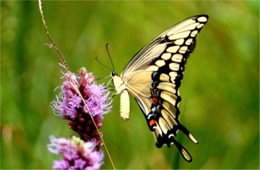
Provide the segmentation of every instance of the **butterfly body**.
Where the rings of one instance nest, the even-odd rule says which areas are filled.
[[[121,102],[120,107],[120,114],[123,119],[129,119],[130,109],[130,103],[128,91],[125,83],[120,76],[119,76],[114,72],[112,72],[111,76],[112,78],[116,93],[117,94],[121,94],[120,99]]]
[[[120,114],[123,119],[128,119],[130,112],[130,105],[129,94],[134,97],[143,113],[147,122],[148,127],[153,133],[157,142],[155,146],[160,147],[165,144],[169,147],[174,143],[186,161],[190,161],[193,159],[185,148],[175,140],[176,135],[179,130],[186,134],[195,144],[197,141],[192,135],[179,121],[179,113],[180,115],[179,105],[181,98],[179,93],[179,89],[183,75],[185,64],[190,54],[195,49],[195,38],[203,26],[207,23],[208,17],[207,15],[199,15],[187,19],[174,26],[161,34],[136,54],[132,59],[125,67],[122,73],[118,75],[113,71],[111,75],[116,92],[116,94],[121,94],[120,99]]]

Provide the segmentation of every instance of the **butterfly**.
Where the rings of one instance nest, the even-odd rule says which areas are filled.
[[[129,94],[133,96],[141,109],[146,120],[149,128],[155,136],[156,141],[156,145],[159,149],[164,144],[169,147],[173,144],[175,144],[184,159],[189,162],[193,160],[188,151],[179,143],[175,139],[178,131],[182,131],[193,143],[198,143],[189,130],[182,125],[179,120],[180,111],[179,106],[181,99],[179,92],[179,89],[183,75],[185,64],[190,54],[194,50],[196,42],[196,36],[208,21],[208,15],[198,15],[186,19],[162,33],[137,53],[124,68],[122,73],[120,75],[113,71],[110,75],[112,79],[116,94],[121,94],[120,99],[120,114],[123,119],[129,119],[130,109],[130,105]]]

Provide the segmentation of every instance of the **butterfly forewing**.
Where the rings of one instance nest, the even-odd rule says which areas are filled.
[[[188,38],[183,36],[186,35],[192,31],[200,31],[201,28],[207,23],[208,17],[207,15],[199,15],[187,19],[183,21],[169,29],[164,32],[157,37],[150,43],[140,50],[131,60],[125,67],[121,75],[122,76],[123,76],[129,72],[132,72],[136,70],[142,69],[143,66],[148,66],[149,62],[158,57],[166,47],[167,43],[165,43],[165,39],[172,37],[170,38],[171,42],[173,42],[178,39],[186,39],[189,41],[185,41],[186,45],[192,44],[191,40],[195,38],[194,37],[190,37],[192,38],[188,40]],[[151,55],[152,50],[153,51],[154,51],[153,55]],[[180,36],[185,38],[177,38],[180,37]],[[195,32],[192,33],[193,36]],[[178,42],[175,43],[178,44]]]
[[[194,143],[198,143],[196,140],[191,134],[183,125],[181,125],[178,119],[180,112],[178,106],[181,99],[178,90],[180,86],[183,75],[184,67],[188,57],[195,47],[195,39],[197,35],[206,23],[208,19],[208,15],[198,15],[185,20],[161,34],[150,43],[137,53],[125,68],[121,75],[122,80],[125,82],[127,89],[135,98],[140,107],[143,112],[150,130],[153,132],[157,141],[156,144],[158,148],[165,144],[169,146],[174,143],[181,153],[185,160],[191,161],[191,157],[187,150],[178,143],[174,138],[178,130],[183,131]]]

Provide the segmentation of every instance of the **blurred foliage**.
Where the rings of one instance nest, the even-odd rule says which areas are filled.
[[[181,90],[182,98],[180,119],[187,128],[191,130],[200,143],[195,146],[184,134],[178,133],[178,140],[189,150],[193,157],[193,163],[188,163],[183,160],[175,147],[157,149],[152,135],[140,110],[134,100],[131,100],[131,113],[129,122],[122,120],[119,115],[119,96],[115,97],[112,112],[105,116],[103,127],[104,138],[117,168],[129,169],[140,168],[196,168],[226,168],[259,168],[259,0],[241,1],[197,1],[52,1],[44,1],[45,15],[50,32],[66,58],[71,70],[75,71],[84,66],[98,77],[109,75],[111,71],[106,69],[95,61],[96,55],[103,63],[109,63],[105,48],[107,41],[118,73],[137,51],[155,37],[173,25],[186,18],[194,15],[204,13],[210,16],[209,22],[197,37],[197,47],[187,63]],[[58,92],[53,90],[61,83],[61,69],[58,65],[59,60],[54,50],[50,49],[44,45],[48,41],[44,32],[39,13],[37,1],[1,1],[1,164],[1,168],[51,168],[53,160],[60,157],[49,154],[46,147],[50,135],[69,137],[74,133],[68,128],[67,123],[54,116],[50,107],[50,103]],[[112,168],[107,155],[103,168]]]

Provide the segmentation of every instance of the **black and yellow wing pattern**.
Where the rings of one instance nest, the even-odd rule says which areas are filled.
[[[120,76],[125,83],[128,92],[134,96],[144,115],[147,121],[148,126],[153,133],[156,139],[156,146],[160,147],[164,144],[168,146],[175,144],[186,161],[191,161],[192,159],[188,151],[174,139],[180,129],[185,134],[195,143],[197,143],[197,141],[187,129],[180,123],[179,118],[180,111],[178,106],[181,100],[179,93],[179,89],[183,75],[185,64],[190,54],[195,47],[196,41],[196,36],[208,21],[208,15],[197,15],[183,21],[171,28],[161,34],[136,54],[125,68]]]

